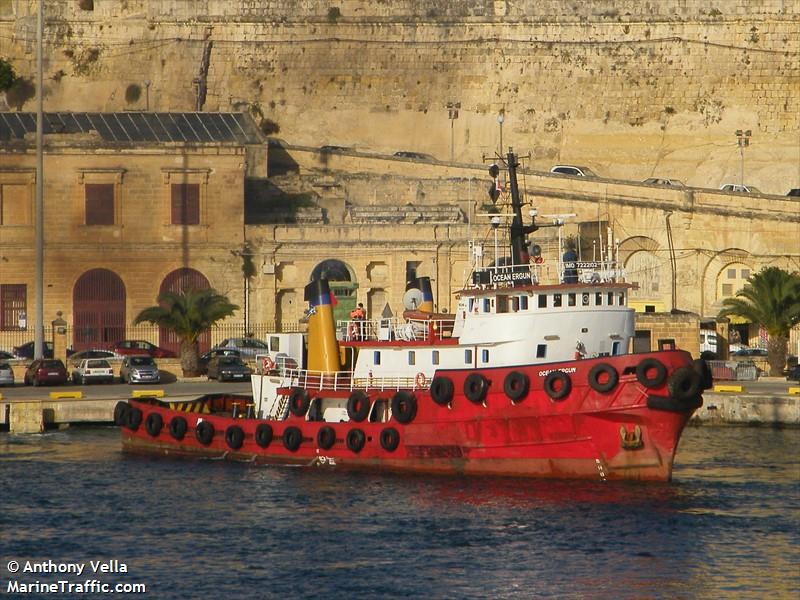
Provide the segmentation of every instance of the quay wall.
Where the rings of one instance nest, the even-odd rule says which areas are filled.
[[[659,2],[546,0],[396,1],[380,3],[352,0],[331,4],[241,0],[157,0],[95,1],[93,11],[72,0],[49,0],[46,9],[46,111],[185,110],[249,110],[260,117],[265,130],[299,144],[335,144],[379,151],[414,150],[473,163],[509,144],[521,153],[532,152],[534,167],[545,170],[555,163],[587,164],[604,176],[638,181],[651,176],[676,177],[692,185],[712,187],[740,179],[744,161],[747,181],[768,193],[783,194],[800,183],[800,0],[666,0]],[[7,57],[21,76],[32,81],[35,57],[35,1],[0,0],[0,56]],[[0,98],[0,106],[32,110],[31,86]],[[751,129],[751,144],[742,157],[733,132]]]

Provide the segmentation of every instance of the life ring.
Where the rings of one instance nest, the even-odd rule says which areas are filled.
[[[473,373],[468,375],[464,382],[463,389],[465,396],[472,402],[478,404],[482,403],[486,397],[489,384],[488,380],[481,373]]]
[[[236,450],[240,449],[243,444],[245,435],[241,427],[235,425],[227,427],[225,434],[225,439],[227,444],[231,449]]]
[[[544,382],[544,388],[546,393],[554,400],[560,400],[569,395],[572,386],[570,376],[563,371],[557,370],[548,374]]]
[[[678,400],[685,402],[693,401],[701,392],[702,383],[701,376],[693,368],[687,367],[680,367],[673,372],[669,379],[668,386],[669,395]]]
[[[266,372],[270,371],[274,368],[275,364],[273,360],[268,356],[262,359],[262,372]]]
[[[297,387],[291,391],[289,398],[289,409],[292,414],[298,417],[304,417],[310,405],[310,398],[308,392],[304,389]]]
[[[197,441],[203,445],[208,446],[212,441],[215,433],[215,429],[212,423],[208,421],[202,421],[196,425],[195,434]]]
[[[435,403],[441,406],[446,406],[452,401],[454,393],[454,385],[451,379],[443,376],[435,376],[432,381],[429,388],[430,395]]]
[[[528,395],[530,382],[527,375],[518,371],[512,371],[504,378],[504,391],[509,399],[516,403],[522,400]]]
[[[359,429],[353,429],[348,432],[346,439],[346,444],[349,450],[355,453],[359,453],[363,448],[366,441],[366,437],[363,431]]]
[[[656,358],[644,358],[636,367],[636,371],[637,381],[642,385],[651,389],[659,387],[664,383],[667,375],[667,370],[664,364]],[[651,376],[651,371],[655,372]]]
[[[713,385],[713,374],[706,360],[701,358],[693,360],[693,367],[699,375],[701,379],[702,389],[710,389]]]
[[[346,405],[348,416],[353,422],[360,422],[367,418],[370,408],[369,396],[364,392],[359,390],[355,390],[350,395]]]
[[[169,425],[169,430],[170,434],[175,440],[179,441],[183,439],[187,431],[187,423],[185,418],[178,416],[171,418]]]
[[[136,431],[139,427],[142,421],[143,416],[141,410],[133,406],[126,412],[126,427],[132,431]]]
[[[324,426],[318,431],[317,438],[317,444],[320,448],[327,450],[331,448],[334,444],[336,440],[336,433],[334,429],[330,426]]]
[[[262,448],[265,448],[269,446],[273,439],[273,429],[268,423],[261,423],[256,428],[254,437],[257,445]]]
[[[300,429],[292,426],[285,429],[282,436],[284,447],[288,450],[292,452],[296,451],[300,446],[302,442],[302,433]]]
[[[395,428],[389,427],[382,430],[380,434],[380,444],[383,449],[388,452],[394,452],[399,445],[400,439],[399,433]]]
[[[145,421],[145,428],[148,434],[152,437],[157,437],[160,433],[163,427],[163,419],[160,413],[152,412],[147,417]]]
[[[408,424],[415,418],[417,410],[417,404],[415,396],[411,393],[406,391],[398,391],[393,397],[391,401],[392,414],[397,421],[403,424]]]
[[[424,388],[427,382],[427,378],[423,372],[419,372],[416,374],[415,381],[415,386],[418,388]]]
[[[115,405],[114,412],[114,422],[116,426],[122,426],[126,424],[127,418],[127,413],[129,409],[129,404],[125,401],[120,401]]]
[[[606,363],[598,363],[592,367],[588,375],[588,382],[591,388],[598,392],[605,393],[610,392],[617,384],[619,380],[619,375],[617,371],[613,366]]]

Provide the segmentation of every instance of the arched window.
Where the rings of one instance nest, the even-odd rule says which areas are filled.
[[[99,268],[85,272],[76,282],[73,291],[73,321],[74,325],[73,348],[77,351],[93,348],[112,348],[115,343],[125,338],[126,293],[124,284],[119,276],[110,270]]]

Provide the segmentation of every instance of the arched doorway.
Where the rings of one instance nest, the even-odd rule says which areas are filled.
[[[207,278],[200,272],[190,268],[180,268],[168,274],[164,279],[159,290],[159,295],[168,291],[179,293],[191,290],[207,289],[211,287]],[[159,345],[178,354],[180,353],[180,341],[174,333],[163,328],[159,328]],[[199,352],[204,354],[210,347],[210,332],[205,332],[198,339]]]
[[[336,299],[336,304],[333,310],[334,321],[348,320],[350,313],[356,306],[356,292],[359,286],[355,279],[355,275],[348,265],[338,259],[327,259],[318,264],[311,273],[310,282],[323,278],[328,280],[330,288]]]
[[[85,272],[76,282],[73,291],[73,322],[74,326],[73,345],[74,350],[78,351],[92,348],[111,349],[116,342],[125,338],[126,293],[124,284],[119,276],[110,270],[99,268]]]

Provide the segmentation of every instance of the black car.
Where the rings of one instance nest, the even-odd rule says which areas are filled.
[[[792,188],[787,194],[787,196],[791,196],[795,197],[800,196],[800,188]]]
[[[245,380],[251,375],[252,371],[239,357],[233,356],[216,356],[209,361],[207,369],[207,375],[209,379],[216,379],[221,382],[224,381]]]
[[[787,381],[795,381],[800,382],[800,363],[792,368],[789,372],[787,376]]]
[[[206,374],[208,369],[208,364],[214,357],[221,356],[228,356],[241,357],[241,351],[231,348],[213,348],[200,356],[198,360],[198,369],[201,374]]]
[[[15,357],[19,358],[30,359],[34,358],[34,341],[30,341],[19,346],[13,347],[12,351]],[[43,353],[43,358],[54,358],[54,353],[52,342],[45,342],[45,345]]]

